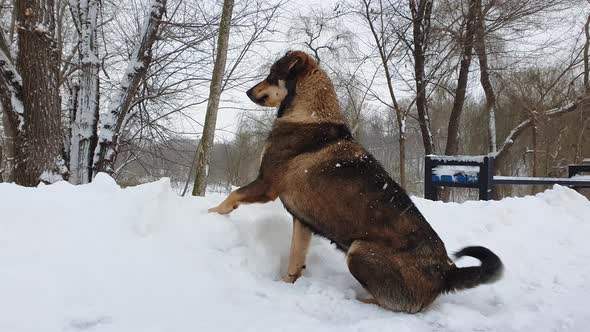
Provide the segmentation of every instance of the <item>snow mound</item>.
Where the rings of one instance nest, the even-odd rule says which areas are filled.
[[[496,202],[440,203],[413,198],[452,252],[468,245],[485,245],[499,255],[505,263],[505,277],[495,284],[439,297],[428,312],[412,315],[395,313],[355,301],[355,296],[364,295],[362,288],[347,271],[344,256],[325,240],[314,238],[308,258],[305,276],[293,285],[279,281],[286,270],[291,228],[290,218],[279,203],[241,207],[228,217],[207,214],[206,210],[223,199],[220,195],[203,198],[180,198],[173,193],[167,179],[122,190],[108,177],[99,175],[92,184],[76,187],[63,182],[34,189],[0,183],[0,332],[40,331],[390,331],[585,331],[590,324],[590,316],[587,304],[590,293],[590,202],[574,191],[559,186],[533,197],[511,198]],[[469,265],[477,262],[469,258],[459,261],[458,265]]]

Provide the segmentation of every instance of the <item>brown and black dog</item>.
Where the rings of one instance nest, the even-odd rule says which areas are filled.
[[[240,204],[269,202],[279,198],[294,219],[289,268],[285,281],[294,282],[301,275],[312,232],[330,240],[346,254],[349,270],[374,298],[361,301],[378,304],[390,310],[415,313],[425,309],[441,293],[473,287],[498,280],[502,272],[502,264],[499,258],[488,249],[481,247],[467,247],[457,253],[455,257],[470,256],[481,260],[481,266],[457,268],[448,256],[444,244],[402,188],[393,180],[376,159],[354,140],[340,111],[333,84],[327,75],[309,55],[293,50],[273,64],[267,78],[246,92],[250,99],[261,106],[278,107],[277,119],[268,138],[258,177],[251,183],[231,193],[221,204],[209,211],[226,214],[237,208]]]

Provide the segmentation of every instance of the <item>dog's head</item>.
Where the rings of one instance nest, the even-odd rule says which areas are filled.
[[[293,92],[297,80],[303,77],[312,69],[317,67],[317,63],[308,55],[304,52],[300,51],[289,51],[281,58],[274,63],[271,67],[270,72],[266,79],[256,85],[247,91],[247,96],[255,103],[262,106],[273,107],[279,107],[289,94]]]

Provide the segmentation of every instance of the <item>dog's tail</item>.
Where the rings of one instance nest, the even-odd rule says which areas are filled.
[[[446,278],[446,283],[444,291],[448,292],[471,288],[475,287],[481,284],[493,283],[501,278],[503,271],[503,265],[499,257],[487,248],[478,246],[474,246],[463,248],[455,254],[455,258],[459,258],[465,256],[473,257],[481,261],[481,265],[472,267],[463,267],[450,270]]]

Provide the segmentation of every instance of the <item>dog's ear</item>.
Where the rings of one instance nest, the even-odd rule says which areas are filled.
[[[289,76],[298,76],[308,71],[313,64],[309,56],[305,53],[301,51],[290,51],[285,54],[284,58],[287,60]]]

